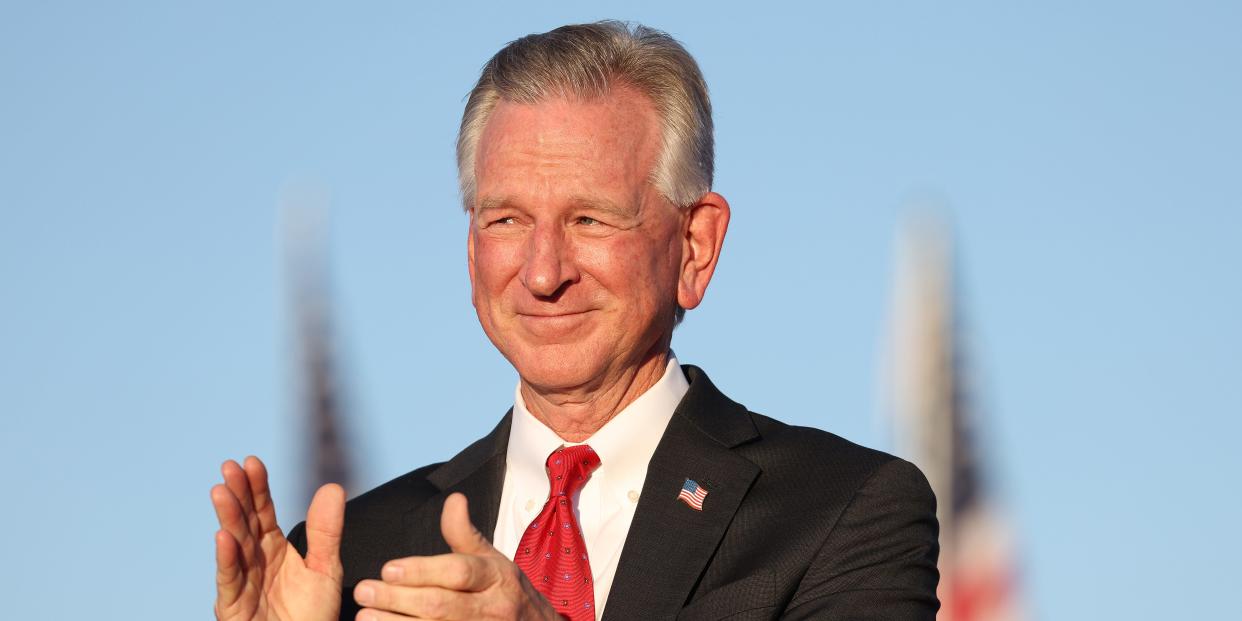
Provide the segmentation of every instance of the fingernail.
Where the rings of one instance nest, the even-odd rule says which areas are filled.
[[[384,580],[390,582],[399,580],[403,578],[405,571],[403,566],[391,564],[384,567],[382,571],[382,576]]]
[[[359,585],[355,591],[355,598],[358,603],[364,605],[370,604],[373,600],[374,596],[374,589],[367,585]]]

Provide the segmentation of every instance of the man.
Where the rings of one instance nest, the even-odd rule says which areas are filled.
[[[278,528],[261,461],[226,462],[212,497],[222,528],[217,534],[218,619],[353,619],[753,619],[786,618],[933,619],[937,605],[935,502],[923,476],[908,463],[817,430],[791,427],[749,411],[718,392],[701,369],[680,366],[670,349],[672,331],[683,312],[700,304],[717,264],[730,216],[727,200],[710,190],[713,154],[710,103],[697,65],[678,43],[658,31],[607,22],[563,28],[511,42],[487,64],[467,103],[458,143],[459,174],[469,225],[467,246],[474,305],[486,335],[520,373],[514,406],[493,432],[446,462],[421,468],[346,502],[339,486],[323,486],[287,540]]]

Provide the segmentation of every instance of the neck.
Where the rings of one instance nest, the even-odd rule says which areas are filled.
[[[522,380],[520,390],[527,409],[535,418],[554,431],[559,437],[568,442],[582,442],[589,438],[631,403],[653,386],[662,378],[668,364],[669,353],[666,348],[657,354],[650,356],[641,364],[621,370],[615,379],[595,387],[566,390],[548,390],[540,389]]]

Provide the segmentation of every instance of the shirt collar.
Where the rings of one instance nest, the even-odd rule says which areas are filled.
[[[674,354],[670,351],[668,363],[660,380],[626,407],[583,443],[590,445],[600,458],[601,464],[596,474],[612,489],[622,492],[641,489],[648,464],[677,406],[688,390],[689,385]],[[549,454],[558,447],[569,444],[531,414],[524,404],[519,385],[515,393],[510,439],[507,451],[507,467],[519,472],[545,478],[545,462]]]

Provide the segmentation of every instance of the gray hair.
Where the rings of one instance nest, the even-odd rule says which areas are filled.
[[[495,106],[501,100],[531,105],[555,97],[570,97],[590,101],[606,96],[613,85],[628,84],[652,100],[663,127],[661,152],[649,179],[663,196],[678,207],[690,207],[711,189],[714,164],[713,125],[707,87],[695,60],[678,41],[660,30],[608,20],[589,24],[564,26],[545,33],[528,35],[506,45],[486,63],[466,102],[457,142],[457,160],[463,207],[470,212],[476,197],[475,158],[479,140]]]

